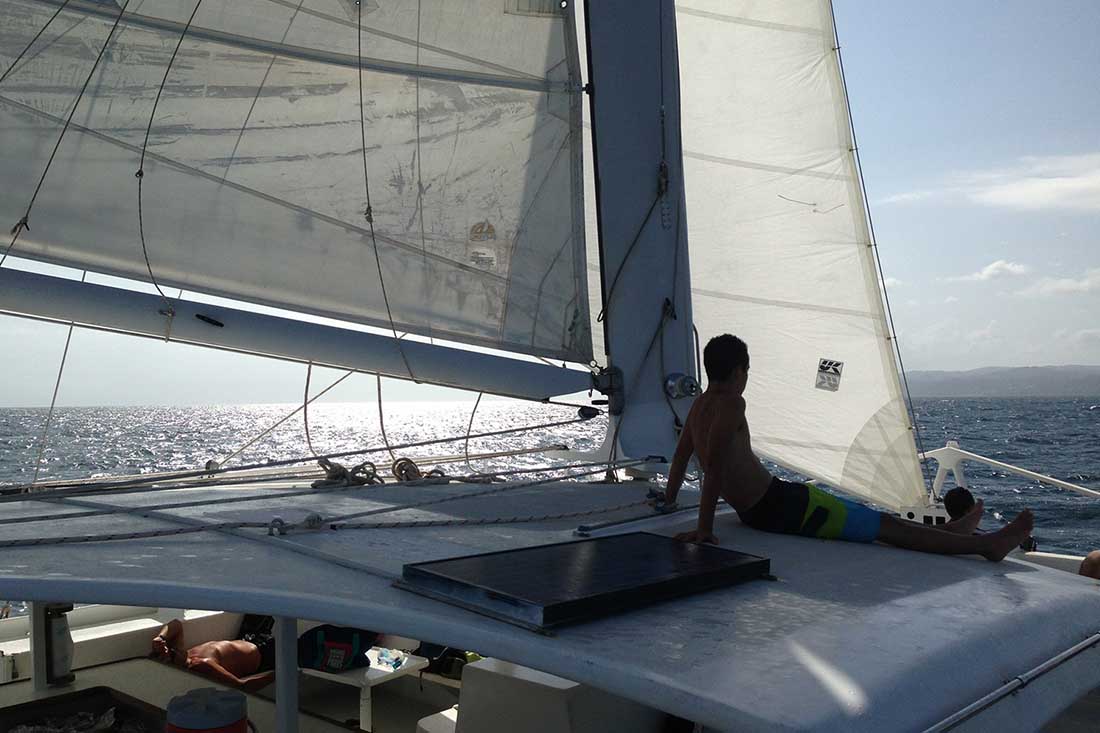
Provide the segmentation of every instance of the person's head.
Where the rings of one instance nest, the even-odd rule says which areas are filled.
[[[703,353],[703,361],[708,380],[711,385],[726,384],[731,386],[738,392],[743,390],[747,381],[747,375],[749,367],[749,357],[746,343],[732,334],[725,334],[712,338],[707,344]]]
[[[971,493],[968,489],[961,487],[956,487],[947,492],[943,497],[943,501],[945,508],[952,520],[957,520],[966,514],[975,504],[975,500]]]
[[[1080,566],[1079,571],[1080,575],[1096,579],[1100,579],[1100,550],[1094,550],[1085,557]]]

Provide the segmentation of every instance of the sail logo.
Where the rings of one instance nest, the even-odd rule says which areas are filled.
[[[836,392],[839,388],[843,367],[843,362],[827,359],[820,359],[818,366],[817,377],[815,386],[819,389]]]
[[[495,227],[488,221],[482,221],[471,226],[469,236],[469,241],[487,241],[496,239]]]

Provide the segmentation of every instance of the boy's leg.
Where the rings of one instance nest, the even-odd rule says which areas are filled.
[[[1033,516],[1030,510],[1024,510],[1008,525],[995,532],[978,535],[960,534],[929,526],[915,524],[882,513],[878,540],[901,548],[937,554],[979,554],[993,561],[1000,561],[1015,547],[1020,545],[1029,535],[1033,525]]]

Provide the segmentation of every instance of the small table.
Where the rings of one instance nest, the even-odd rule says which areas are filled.
[[[408,674],[415,673],[429,665],[428,659],[399,651],[385,650],[403,660],[401,665],[395,668],[386,663],[379,663],[379,653],[384,650],[378,647],[373,647],[366,653],[371,663],[369,667],[353,669],[338,673],[333,673],[307,668],[300,668],[301,673],[314,677],[359,688],[360,692],[360,729],[369,733],[372,729],[371,694],[372,687]]]

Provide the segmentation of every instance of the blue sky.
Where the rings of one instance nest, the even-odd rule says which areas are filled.
[[[1100,48],[1094,38],[1100,23],[1100,4],[1093,0],[926,2],[916,3],[837,0],[835,10],[870,204],[906,366],[911,369],[1100,362]]]
[[[835,9],[868,193],[902,350],[908,369],[964,369],[990,365],[1100,364],[1100,46],[1094,38],[1100,23],[1100,3],[1095,0],[923,2],[836,0]],[[76,330],[59,400],[60,404],[266,402],[290,402],[300,399],[305,367],[185,346]],[[0,380],[0,405],[48,405],[67,330],[63,327],[0,316],[3,374]],[[473,399],[457,392],[387,381],[387,399]],[[330,393],[334,400],[373,400],[374,379],[357,376]],[[318,370],[315,385],[328,384],[339,373]]]

